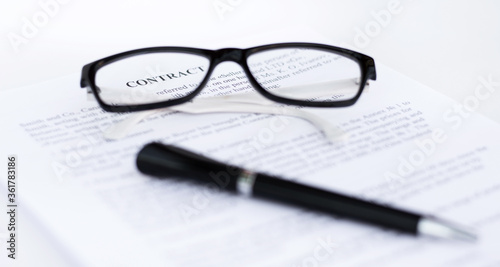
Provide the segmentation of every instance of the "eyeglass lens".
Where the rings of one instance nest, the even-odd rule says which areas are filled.
[[[350,59],[327,51],[312,49],[287,48],[283,49],[275,49],[253,54],[248,58],[248,63],[250,71],[262,87],[274,95],[289,99],[320,102],[325,101],[331,102],[348,100],[353,98],[357,94],[359,87],[359,81],[361,74],[359,64]]]
[[[204,78],[208,70],[210,62],[206,57],[186,53],[182,53],[164,52],[166,53],[151,53],[133,56],[112,63],[101,68],[96,74],[96,84],[100,90],[100,97],[106,104],[115,105],[147,104],[160,102],[177,99],[185,96],[193,92]]]

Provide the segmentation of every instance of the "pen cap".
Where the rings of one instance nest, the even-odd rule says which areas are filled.
[[[234,191],[236,190],[236,181],[242,171],[241,168],[234,167],[208,158],[172,145],[166,145],[154,142],[148,144],[141,149],[137,156],[136,163],[137,167],[142,173],[159,177],[179,177],[191,179],[203,182],[210,182],[215,184],[223,189]]]

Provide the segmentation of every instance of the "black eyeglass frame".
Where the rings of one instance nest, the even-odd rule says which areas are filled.
[[[357,102],[368,80],[376,80],[376,73],[374,59],[368,56],[348,49],[322,44],[293,42],[295,43],[281,43],[258,46],[245,49],[231,48],[226,48],[217,50],[213,50],[185,47],[154,47],[138,49],[124,52],[101,59],[88,64],[83,67],[80,85],[83,89],[89,87],[99,104],[104,110],[111,112],[128,112],[148,110],[168,107],[188,102],[201,92],[209,80],[213,71],[218,64],[225,61],[232,61],[240,65],[243,69],[250,83],[256,91],[268,99],[282,104],[313,107],[343,107],[350,106]],[[248,57],[255,53],[282,48],[308,48],[325,51],[349,58],[358,63],[361,73],[361,77],[357,94],[352,98],[347,100],[332,102],[313,102],[286,98],[274,95],[262,87],[253,76],[247,63]],[[127,105],[109,105],[102,100],[99,95],[99,88],[95,82],[96,74],[99,69],[107,65],[120,60],[134,56],[151,53],[161,53],[164,52],[175,52],[186,53],[206,57],[210,62],[206,75],[195,90],[186,96],[176,99],[154,103]]]

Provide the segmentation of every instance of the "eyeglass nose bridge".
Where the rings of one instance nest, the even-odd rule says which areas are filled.
[[[215,58],[214,63],[217,64],[221,62],[228,61],[233,61],[238,63],[242,61],[243,57],[243,51],[242,49],[234,48],[223,48],[225,49],[220,49],[215,51]]]

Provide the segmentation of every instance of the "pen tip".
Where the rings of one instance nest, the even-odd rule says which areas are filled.
[[[478,238],[476,234],[472,230],[465,227],[461,226],[439,219],[431,217],[424,217],[419,220],[418,226],[418,233],[424,235],[430,236],[450,239],[463,241],[470,242],[475,242]]]

